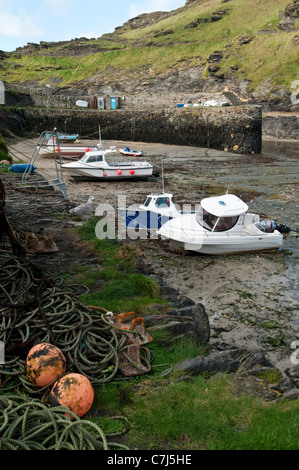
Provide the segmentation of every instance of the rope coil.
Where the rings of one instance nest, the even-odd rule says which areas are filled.
[[[105,435],[102,429],[96,424],[88,420],[82,420],[68,408],[63,406],[49,408],[44,404],[39,401],[24,396],[16,395],[10,396],[0,396],[0,450],[99,450],[124,449],[129,450],[126,446],[113,442],[109,443],[107,439],[118,437],[123,435],[129,428],[128,420],[124,417],[116,418],[122,421],[124,425],[124,429],[117,433],[109,434]]]
[[[128,340],[127,331],[109,322],[106,317],[107,310],[100,307],[88,307],[83,304],[70,292],[61,290],[61,286],[57,287],[54,281],[45,277],[40,268],[25,259],[15,257],[7,258],[0,249],[0,312],[1,316],[0,329],[0,339],[5,345],[6,361],[5,366],[0,367],[0,378],[2,382],[2,386],[6,386],[8,377],[17,377],[29,391],[32,387],[25,377],[25,357],[30,347],[37,343],[52,343],[64,353],[67,360],[69,370],[84,374],[94,385],[105,383],[112,380],[119,371],[120,357],[125,358],[126,362],[131,364],[141,373],[149,372],[151,368],[150,363],[150,354],[145,347],[141,346],[141,358],[142,364],[138,362],[128,354]]]

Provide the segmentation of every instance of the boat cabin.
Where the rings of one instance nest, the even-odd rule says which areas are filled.
[[[248,206],[240,199],[236,196],[228,194],[217,197],[206,198],[201,201],[201,206],[196,215],[196,222],[205,229],[212,232],[222,232],[230,230],[239,225],[243,225],[244,216],[248,209]]]
[[[89,163],[103,162],[104,160],[103,155],[95,152],[91,152],[89,155],[89,153],[85,153],[85,155],[81,158],[82,163],[86,163],[91,164]]]
[[[172,194],[168,194],[162,193],[164,194],[153,194],[147,195],[140,206],[140,209],[151,211],[158,212],[162,209],[167,210],[171,210],[175,211],[176,209],[175,205],[172,200],[173,195]]]
[[[116,149],[113,145],[109,150],[100,150],[99,148],[95,149],[91,149],[91,150],[87,148],[85,153],[81,159],[80,160],[81,163],[88,164],[103,163],[104,161],[105,165],[107,162],[109,166],[109,164],[106,160],[106,155],[109,154],[116,153]]]

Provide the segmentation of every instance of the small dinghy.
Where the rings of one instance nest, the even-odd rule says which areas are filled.
[[[138,156],[143,156],[143,151],[141,150],[131,150],[131,149],[127,147],[124,149],[119,149],[119,151],[121,155],[137,157]]]

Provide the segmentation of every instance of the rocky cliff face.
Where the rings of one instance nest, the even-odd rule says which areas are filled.
[[[23,71],[27,66],[22,63],[22,56],[47,57],[52,58],[47,67],[47,63],[43,60],[43,68],[45,72],[40,79],[22,79],[24,85],[30,92],[34,90],[38,94],[49,95],[47,86],[54,95],[71,96],[74,89],[82,96],[102,93],[107,95],[136,94],[152,95],[169,92],[182,93],[220,93],[227,87],[243,98],[254,104],[262,104],[265,110],[286,111],[299,111],[299,106],[290,101],[292,80],[296,80],[296,73],[286,76],[287,86],[281,86],[273,76],[273,71],[265,68],[265,75],[260,78],[258,83],[253,83],[257,74],[249,75],[258,66],[257,71],[260,75],[265,59],[262,53],[259,60],[246,70],[245,64],[255,59],[253,51],[260,51],[266,41],[269,47],[273,38],[273,57],[269,58],[270,64],[286,42],[293,51],[298,43],[298,27],[299,5],[298,0],[286,1],[285,6],[280,12],[275,4],[265,15],[265,28],[259,29],[262,23],[246,24],[247,28],[240,35],[238,15],[244,23],[244,11],[237,0],[208,1],[204,0],[187,0],[185,6],[169,12],[158,12],[143,14],[129,20],[113,32],[96,39],[76,38],[70,41],[30,43],[15,51],[15,70]],[[63,80],[63,61],[64,57],[81,58],[94,54],[93,61],[98,61],[98,67],[90,76],[88,67],[84,78],[77,78],[76,66],[74,64],[73,82],[65,84]],[[155,60],[161,62],[161,56],[155,52],[157,59],[151,59],[151,47],[177,55],[177,59],[164,70],[160,70]],[[18,79],[14,80],[14,72],[7,69],[6,54],[0,52],[0,64],[4,79],[7,72],[7,83],[19,85]],[[144,61],[136,68],[130,68],[130,52],[141,48],[144,52]],[[124,59],[128,56],[126,67],[113,64],[114,50],[118,58],[122,53]],[[101,66],[101,54],[110,53],[111,61],[110,67]],[[211,50],[209,44],[215,36],[215,50],[210,52],[205,57],[205,49]],[[293,57],[289,57],[285,66],[277,61],[283,68],[284,73]],[[206,41],[202,31],[213,31]],[[194,46],[194,54],[188,56],[187,51]],[[48,71],[49,76],[48,81],[43,80]],[[56,58],[57,65],[53,64],[52,57]],[[255,19],[251,17],[249,21],[253,23]],[[279,6],[285,3],[281,0]],[[256,2],[258,8],[261,2]]]

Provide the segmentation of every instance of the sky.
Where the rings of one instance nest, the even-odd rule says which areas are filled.
[[[98,38],[106,33],[112,33],[117,26],[121,26],[128,20],[137,16],[142,13],[147,13],[155,11],[170,11],[185,5],[187,0],[68,0],[0,0],[0,50],[7,52],[13,51],[18,47],[23,47],[29,42],[37,43],[41,41],[54,42],[69,40],[82,37],[91,38]]]

